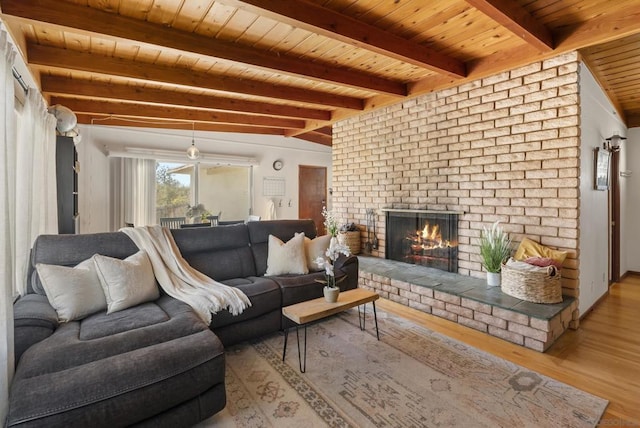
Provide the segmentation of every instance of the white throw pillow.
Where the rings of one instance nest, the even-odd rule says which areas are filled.
[[[326,251],[330,245],[331,235],[326,235],[318,236],[312,240],[305,236],[305,252],[308,270],[311,271],[319,271],[324,269],[318,266],[315,261],[319,257],[326,257]]]
[[[304,237],[304,232],[296,235],[291,239],[285,243],[273,235],[269,235],[268,247],[267,268],[265,275],[269,276],[285,274],[308,274],[307,262],[305,256]]]
[[[57,265],[37,264],[36,269],[50,304],[56,311],[60,322],[66,322],[81,319],[93,313],[104,310],[107,306],[105,296],[94,266],[93,259],[88,259],[71,268]]]
[[[106,298],[108,314],[118,311],[149,301],[155,300],[160,296],[150,259],[145,251],[140,251],[123,260],[95,254],[93,258],[98,276]]]

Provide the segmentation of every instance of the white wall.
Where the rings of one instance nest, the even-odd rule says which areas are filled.
[[[632,172],[630,177],[621,178],[621,182],[625,185],[624,193],[621,193],[621,199],[625,200],[626,204],[626,209],[621,213],[625,216],[622,224],[625,231],[622,238],[622,256],[621,264],[624,263],[626,269],[621,269],[623,273],[631,271],[634,272],[640,272],[640,224],[637,220],[640,216],[640,168],[637,167],[640,165],[640,128],[631,128],[627,135],[628,139],[624,144],[623,150],[626,154],[626,166],[621,166],[621,171],[625,170]]]
[[[253,167],[253,181],[254,187],[253,204],[254,214],[264,216],[270,198],[262,195],[264,177],[285,178],[285,196],[275,198],[278,219],[298,218],[298,165],[325,166],[328,170],[328,187],[331,187],[331,148],[298,139],[279,136],[205,132],[195,131],[195,143],[201,152],[257,158],[257,165]],[[192,130],[182,131],[125,127],[112,127],[93,125],[80,125],[82,141],[77,147],[80,165],[79,190],[80,232],[87,233],[109,231],[109,163],[104,146],[121,149],[128,146],[141,148],[184,151],[191,145]],[[282,159],[285,166],[279,171],[275,171],[271,166],[276,159]]]
[[[579,246],[580,256],[579,277],[580,285],[579,308],[580,314],[584,314],[608,290],[609,272],[609,192],[594,190],[593,180],[594,168],[594,148],[601,147],[606,138],[616,133],[625,137],[627,132],[626,128],[615,112],[615,110],[588,69],[581,63],[580,72],[581,134],[580,189],[580,200],[579,215],[580,225]],[[627,199],[624,192],[628,185],[621,179],[621,209],[624,213]],[[623,143],[620,166],[621,171],[626,169],[627,144]],[[621,217],[621,237],[625,240],[627,216]],[[621,264],[621,270],[625,272],[627,264]],[[626,248],[623,241],[621,248]]]

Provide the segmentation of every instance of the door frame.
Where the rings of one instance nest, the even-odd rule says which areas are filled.
[[[324,194],[323,199],[325,208],[327,205],[327,198],[328,174],[329,170],[327,166],[311,165],[304,165],[300,164],[302,165],[298,165],[298,202],[299,200],[298,209],[298,218],[301,218],[300,212],[302,205],[300,202],[302,199],[302,191],[303,187],[301,181],[301,169],[321,169],[325,171],[324,178],[324,184],[323,188],[324,190]],[[317,230],[320,232],[320,229]]]
[[[610,187],[611,191],[610,200],[610,222],[611,244],[610,253],[611,268],[609,285],[620,280],[620,190],[619,175],[620,151],[612,151],[611,156]]]

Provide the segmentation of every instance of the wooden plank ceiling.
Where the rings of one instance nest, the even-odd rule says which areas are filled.
[[[332,122],[427,92],[448,87],[573,50],[579,50],[629,127],[640,125],[640,0],[437,0],[0,0],[1,15],[51,104],[62,104],[77,113],[80,122],[107,125],[160,127],[294,136],[330,146]]]

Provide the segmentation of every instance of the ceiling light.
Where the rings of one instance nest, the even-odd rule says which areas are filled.
[[[193,126],[192,133],[192,142],[191,146],[187,149],[187,157],[191,160],[196,160],[200,158],[200,153],[199,149],[195,146],[194,137],[195,132],[194,127],[194,123],[192,123],[192,128]]]

